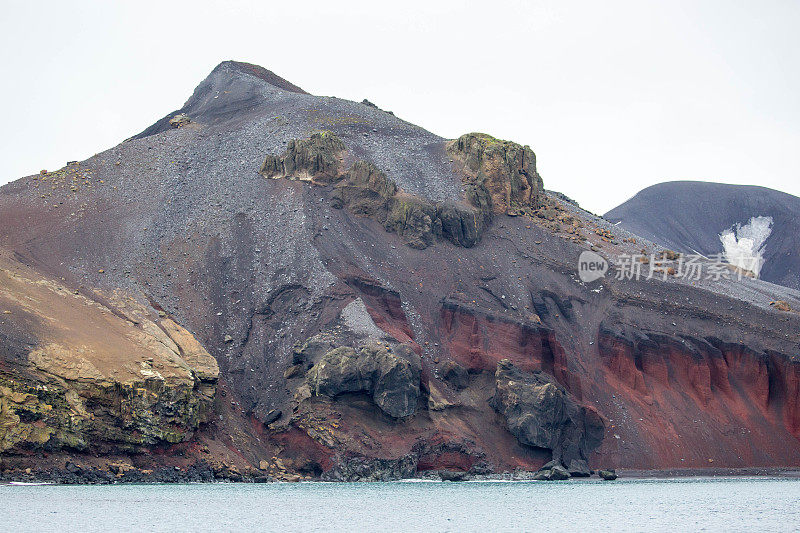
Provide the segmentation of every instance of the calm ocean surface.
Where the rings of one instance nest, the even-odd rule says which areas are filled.
[[[800,480],[775,478],[704,478],[700,479],[595,481],[430,483],[426,482],[368,483],[234,484],[81,486],[0,486],[0,531],[60,531],[103,532],[120,530],[157,531],[346,531],[557,531],[562,530],[663,531],[800,531]]]

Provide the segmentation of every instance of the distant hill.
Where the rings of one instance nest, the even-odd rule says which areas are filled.
[[[642,190],[629,200],[605,214],[605,218],[635,233],[674,250],[689,253],[697,252],[709,256],[723,251],[720,234],[738,224],[744,226],[754,217],[772,217],[772,231],[763,246],[763,267],[760,273],[762,279],[796,289],[800,287],[800,198],[778,191],[762,187],[691,181],[676,181],[658,184]]]

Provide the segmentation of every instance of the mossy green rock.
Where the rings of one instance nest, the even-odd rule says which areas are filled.
[[[465,179],[469,189],[468,194],[473,205],[482,210],[488,207],[495,213],[504,213],[513,211],[519,207],[537,207],[544,192],[542,180],[536,169],[536,156],[529,146],[523,146],[513,142],[500,140],[486,134],[469,132],[448,144],[449,152],[464,163]]]

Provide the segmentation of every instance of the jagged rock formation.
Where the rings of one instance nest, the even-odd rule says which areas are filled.
[[[505,417],[509,429],[523,444],[552,450],[554,459],[568,465],[574,461],[586,461],[589,455],[602,441],[605,430],[602,420],[595,411],[579,406],[553,378],[541,372],[531,373],[522,372],[506,359],[498,362],[496,374],[496,388],[491,405]]]
[[[49,469],[57,479],[76,479],[78,467],[86,479],[387,479],[402,476],[455,477],[514,471],[530,476],[555,459],[542,476],[581,475],[590,467],[679,468],[800,465],[800,314],[800,294],[759,280],[690,280],[666,274],[668,254],[642,267],[642,280],[609,274],[591,283],[581,282],[576,270],[580,253],[591,249],[611,262],[621,254],[660,253],[663,249],[542,190],[531,149],[474,133],[451,142],[366,104],[308,94],[264,69],[232,61],[216,67],[182,106],[121,145],[59,170],[25,177],[0,188],[0,252],[7,270],[28,280],[0,276],[0,375],[3,379],[1,478],[24,476],[25,469]],[[521,376],[498,381],[498,362],[508,359]],[[172,128],[169,120],[182,113],[191,118],[187,127]],[[548,391],[550,402],[535,402],[533,390]],[[378,345],[380,352],[363,359],[361,347]],[[342,356],[329,366],[323,361],[336,348]]]
[[[508,141],[503,141],[482,133],[469,133],[462,136],[448,144],[448,151],[463,162],[471,201],[474,205],[490,209],[495,213],[515,213],[521,208],[538,207],[542,199],[544,190],[541,178],[536,169],[536,156],[530,148]]]
[[[312,394],[333,397],[344,393],[367,392],[379,408],[392,417],[401,418],[413,415],[417,406],[421,365],[419,358],[408,346],[400,345],[391,350],[379,345],[361,347],[358,351],[348,347],[337,348],[327,353],[308,373],[307,380]]]
[[[341,154],[345,149],[344,143],[332,133],[326,131],[314,133],[309,139],[290,141],[286,151],[281,157],[270,155],[266,157],[261,169],[260,173],[268,178],[285,177],[296,179],[314,181],[321,183],[328,183],[340,178]]]
[[[438,204],[399,190],[396,184],[372,163],[362,160],[355,161],[347,172],[343,170],[343,153],[346,149],[344,143],[331,132],[316,132],[307,139],[290,141],[286,151],[282,156],[267,155],[260,171],[267,178],[285,178],[311,181],[319,186],[336,182],[332,196],[332,206],[338,209],[345,207],[354,214],[373,218],[381,223],[387,231],[397,233],[406,245],[421,249],[431,246],[439,236],[457,245],[469,247],[477,243],[491,218],[488,193],[484,192],[481,199],[472,192],[468,196],[475,208],[451,203]],[[512,143],[504,143],[510,146],[517,146]]]

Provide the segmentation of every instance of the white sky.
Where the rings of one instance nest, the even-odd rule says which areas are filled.
[[[195,1],[187,2],[46,2],[1,0],[0,51],[4,73],[0,89],[4,117],[0,140],[0,184],[43,169],[53,170],[113,146],[183,104],[197,84],[223,59],[236,59],[262,65],[312,93],[356,100],[366,99],[446,138],[477,130],[532,146],[546,187],[566,193],[594,212],[603,213],[650,184],[679,178],[762,185],[800,195],[800,1],[651,1],[441,2],[293,2]]]

